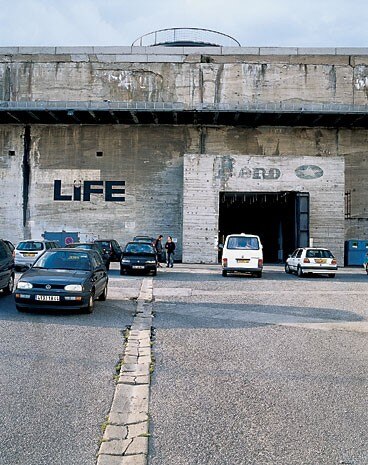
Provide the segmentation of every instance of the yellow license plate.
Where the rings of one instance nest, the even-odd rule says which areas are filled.
[[[249,263],[250,260],[248,259],[237,259],[237,262],[240,263]]]
[[[23,256],[32,257],[33,257],[37,254],[33,253],[23,253]]]
[[[325,263],[326,263],[327,260],[325,259],[315,259],[315,262],[320,264]]]

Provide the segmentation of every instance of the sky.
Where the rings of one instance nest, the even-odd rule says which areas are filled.
[[[0,46],[130,46],[138,37],[155,30],[176,27],[191,27],[215,30],[234,37],[245,47],[368,47],[368,7],[365,0],[303,0],[181,0],[133,0],[0,0]]]

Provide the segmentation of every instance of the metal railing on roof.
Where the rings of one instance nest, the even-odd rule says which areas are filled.
[[[224,46],[241,47],[241,44],[234,38],[228,35],[214,30],[198,28],[167,28],[144,34],[133,42],[132,46],[155,46],[159,45],[166,46]]]

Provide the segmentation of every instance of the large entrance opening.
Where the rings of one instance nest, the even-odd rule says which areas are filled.
[[[220,192],[219,205],[219,243],[223,243],[228,234],[247,233],[259,235],[263,244],[264,262],[273,263],[284,261],[295,248],[309,245],[309,194],[296,192]]]

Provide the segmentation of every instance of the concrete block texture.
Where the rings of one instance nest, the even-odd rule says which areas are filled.
[[[112,236],[124,245],[136,234],[147,233],[154,236],[159,233],[177,238],[177,258],[181,258],[182,248],[183,192],[183,161],[185,153],[199,153],[201,143],[203,152],[216,154],[253,155],[268,157],[300,157],[306,155],[320,157],[341,156],[346,159],[345,173],[347,190],[352,192],[352,210],[356,217],[365,217],[365,202],[368,176],[364,175],[368,168],[366,150],[368,133],[366,129],[284,128],[264,127],[258,128],[222,127],[205,129],[205,138],[201,137],[199,129],[193,127],[107,126],[82,127],[76,126],[40,126],[31,128],[32,147],[29,160],[31,173],[24,227],[22,209],[24,198],[22,183],[23,144],[24,128],[18,125],[0,126],[0,194],[4,201],[0,209],[0,216],[3,237],[11,237],[15,243],[25,238],[40,238],[45,231],[71,230],[91,239]],[[54,201],[54,182],[57,178],[62,181],[62,192],[66,195],[72,195],[74,183],[86,180],[124,180],[126,184],[126,202],[105,202],[103,195],[92,195],[90,202]],[[368,67],[363,66],[358,69],[354,79],[360,90],[356,92],[356,100],[361,92],[363,98]],[[0,90],[4,95],[9,95],[9,86],[3,85]],[[95,154],[98,149],[103,150],[104,156],[98,159]],[[146,335],[147,345],[151,344],[149,330]],[[136,334],[132,332],[132,339],[140,337],[138,330]],[[14,150],[16,155],[9,157],[9,150]],[[349,235],[355,231],[349,228]]]
[[[191,55],[150,54],[144,53],[120,54],[95,54],[83,49],[68,54],[64,47],[55,55],[20,55],[24,63],[12,57],[12,63],[0,62],[0,88],[8,89],[8,95],[0,95],[0,100],[29,101],[53,100],[60,101],[100,101],[107,100],[119,102],[180,102],[189,109],[203,103],[232,105],[284,103],[290,102],[359,104],[367,102],[366,94],[355,89],[352,77],[355,71],[350,63],[354,57],[330,55],[297,55],[293,49],[283,49],[286,54],[281,56],[269,50],[263,55],[224,55],[211,53],[205,49],[196,52],[194,61],[189,60]],[[311,65],[306,68],[300,64]]]
[[[308,192],[310,196],[310,234],[316,246],[331,248],[335,253],[339,263],[343,263],[344,229],[344,157],[274,157],[242,156],[226,154],[220,155],[194,155],[188,154],[185,158],[184,168],[185,186],[183,204],[183,261],[190,263],[218,263],[216,240],[218,236],[219,212],[219,192],[279,192],[281,183],[284,191],[293,191]],[[322,174],[316,180],[297,176],[299,166],[306,167],[318,166]],[[269,178],[251,174],[260,170],[271,170],[278,175]],[[334,234],[330,234],[333,228]]]
[[[125,411],[135,413],[148,412],[149,386],[145,385],[126,385],[118,384],[116,388],[114,397],[112,405],[112,411],[117,413]]]

